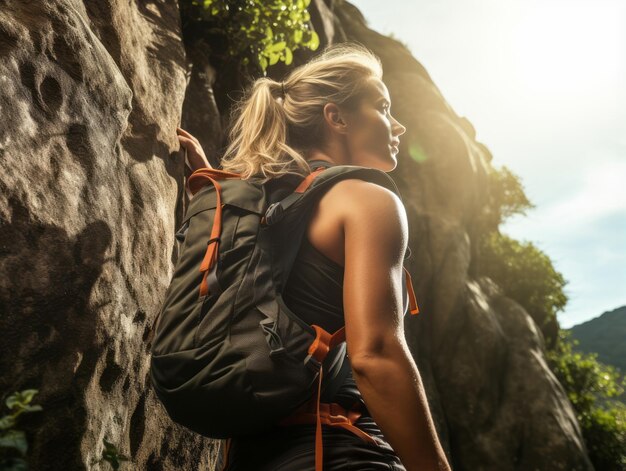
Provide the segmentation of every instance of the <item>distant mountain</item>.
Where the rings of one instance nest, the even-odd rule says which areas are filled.
[[[598,317],[583,323],[566,330],[572,331],[572,337],[579,341],[579,345],[576,346],[576,350],[589,353],[593,352],[598,354],[598,361],[610,365],[620,368],[622,373],[626,373],[626,305],[604,313]]]

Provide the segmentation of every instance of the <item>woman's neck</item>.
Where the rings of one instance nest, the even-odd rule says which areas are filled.
[[[337,142],[328,144],[324,149],[315,148],[317,149],[312,149],[305,153],[305,157],[307,161],[320,160],[329,162],[335,165],[349,165],[350,161],[349,156],[345,148],[340,143]]]

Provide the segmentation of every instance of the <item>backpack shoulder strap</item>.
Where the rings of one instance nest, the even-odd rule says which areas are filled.
[[[319,196],[340,180],[351,178],[358,178],[378,184],[392,191],[402,199],[399,191],[394,181],[385,172],[373,168],[349,165],[335,165],[325,161],[310,161],[312,172],[302,180],[292,193],[285,198],[272,204],[268,208],[262,221],[263,224],[272,225],[281,219],[286,211],[294,205],[294,209],[309,204],[314,196]]]
[[[282,272],[284,282],[287,278],[304,232],[305,226],[315,202],[338,181],[350,178],[358,178],[378,184],[394,192],[401,199],[400,193],[395,183],[385,172],[373,168],[349,165],[336,165],[323,161],[311,161],[310,165],[312,170],[311,174],[304,178],[294,191],[285,198],[270,205],[261,220],[261,224],[268,226],[276,225],[282,228],[277,231],[278,241],[281,233],[288,234],[288,238],[282,241],[280,247],[284,254],[282,263],[285,268]],[[409,272],[403,266],[405,274],[405,280],[411,314],[416,316],[419,312]],[[411,254],[407,251],[406,258]]]

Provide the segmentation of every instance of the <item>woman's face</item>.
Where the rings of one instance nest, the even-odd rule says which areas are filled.
[[[383,81],[373,76],[369,81],[368,91],[362,99],[356,109],[345,114],[346,124],[346,141],[351,165],[356,165],[376,168],[386,172],[392,171],[397,165],[396,157],[399,149],[399,136],[405,132],[406,128],[391,115],[390,109],[391,103],[388,91]]]

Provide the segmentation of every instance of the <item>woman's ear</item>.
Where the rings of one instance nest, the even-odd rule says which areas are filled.
[[[323,109],[324,118],[327,125],[337,132],[344,133],[346,128],[346,123],[342,112],[338,106],[334,103],[327,103]]]

